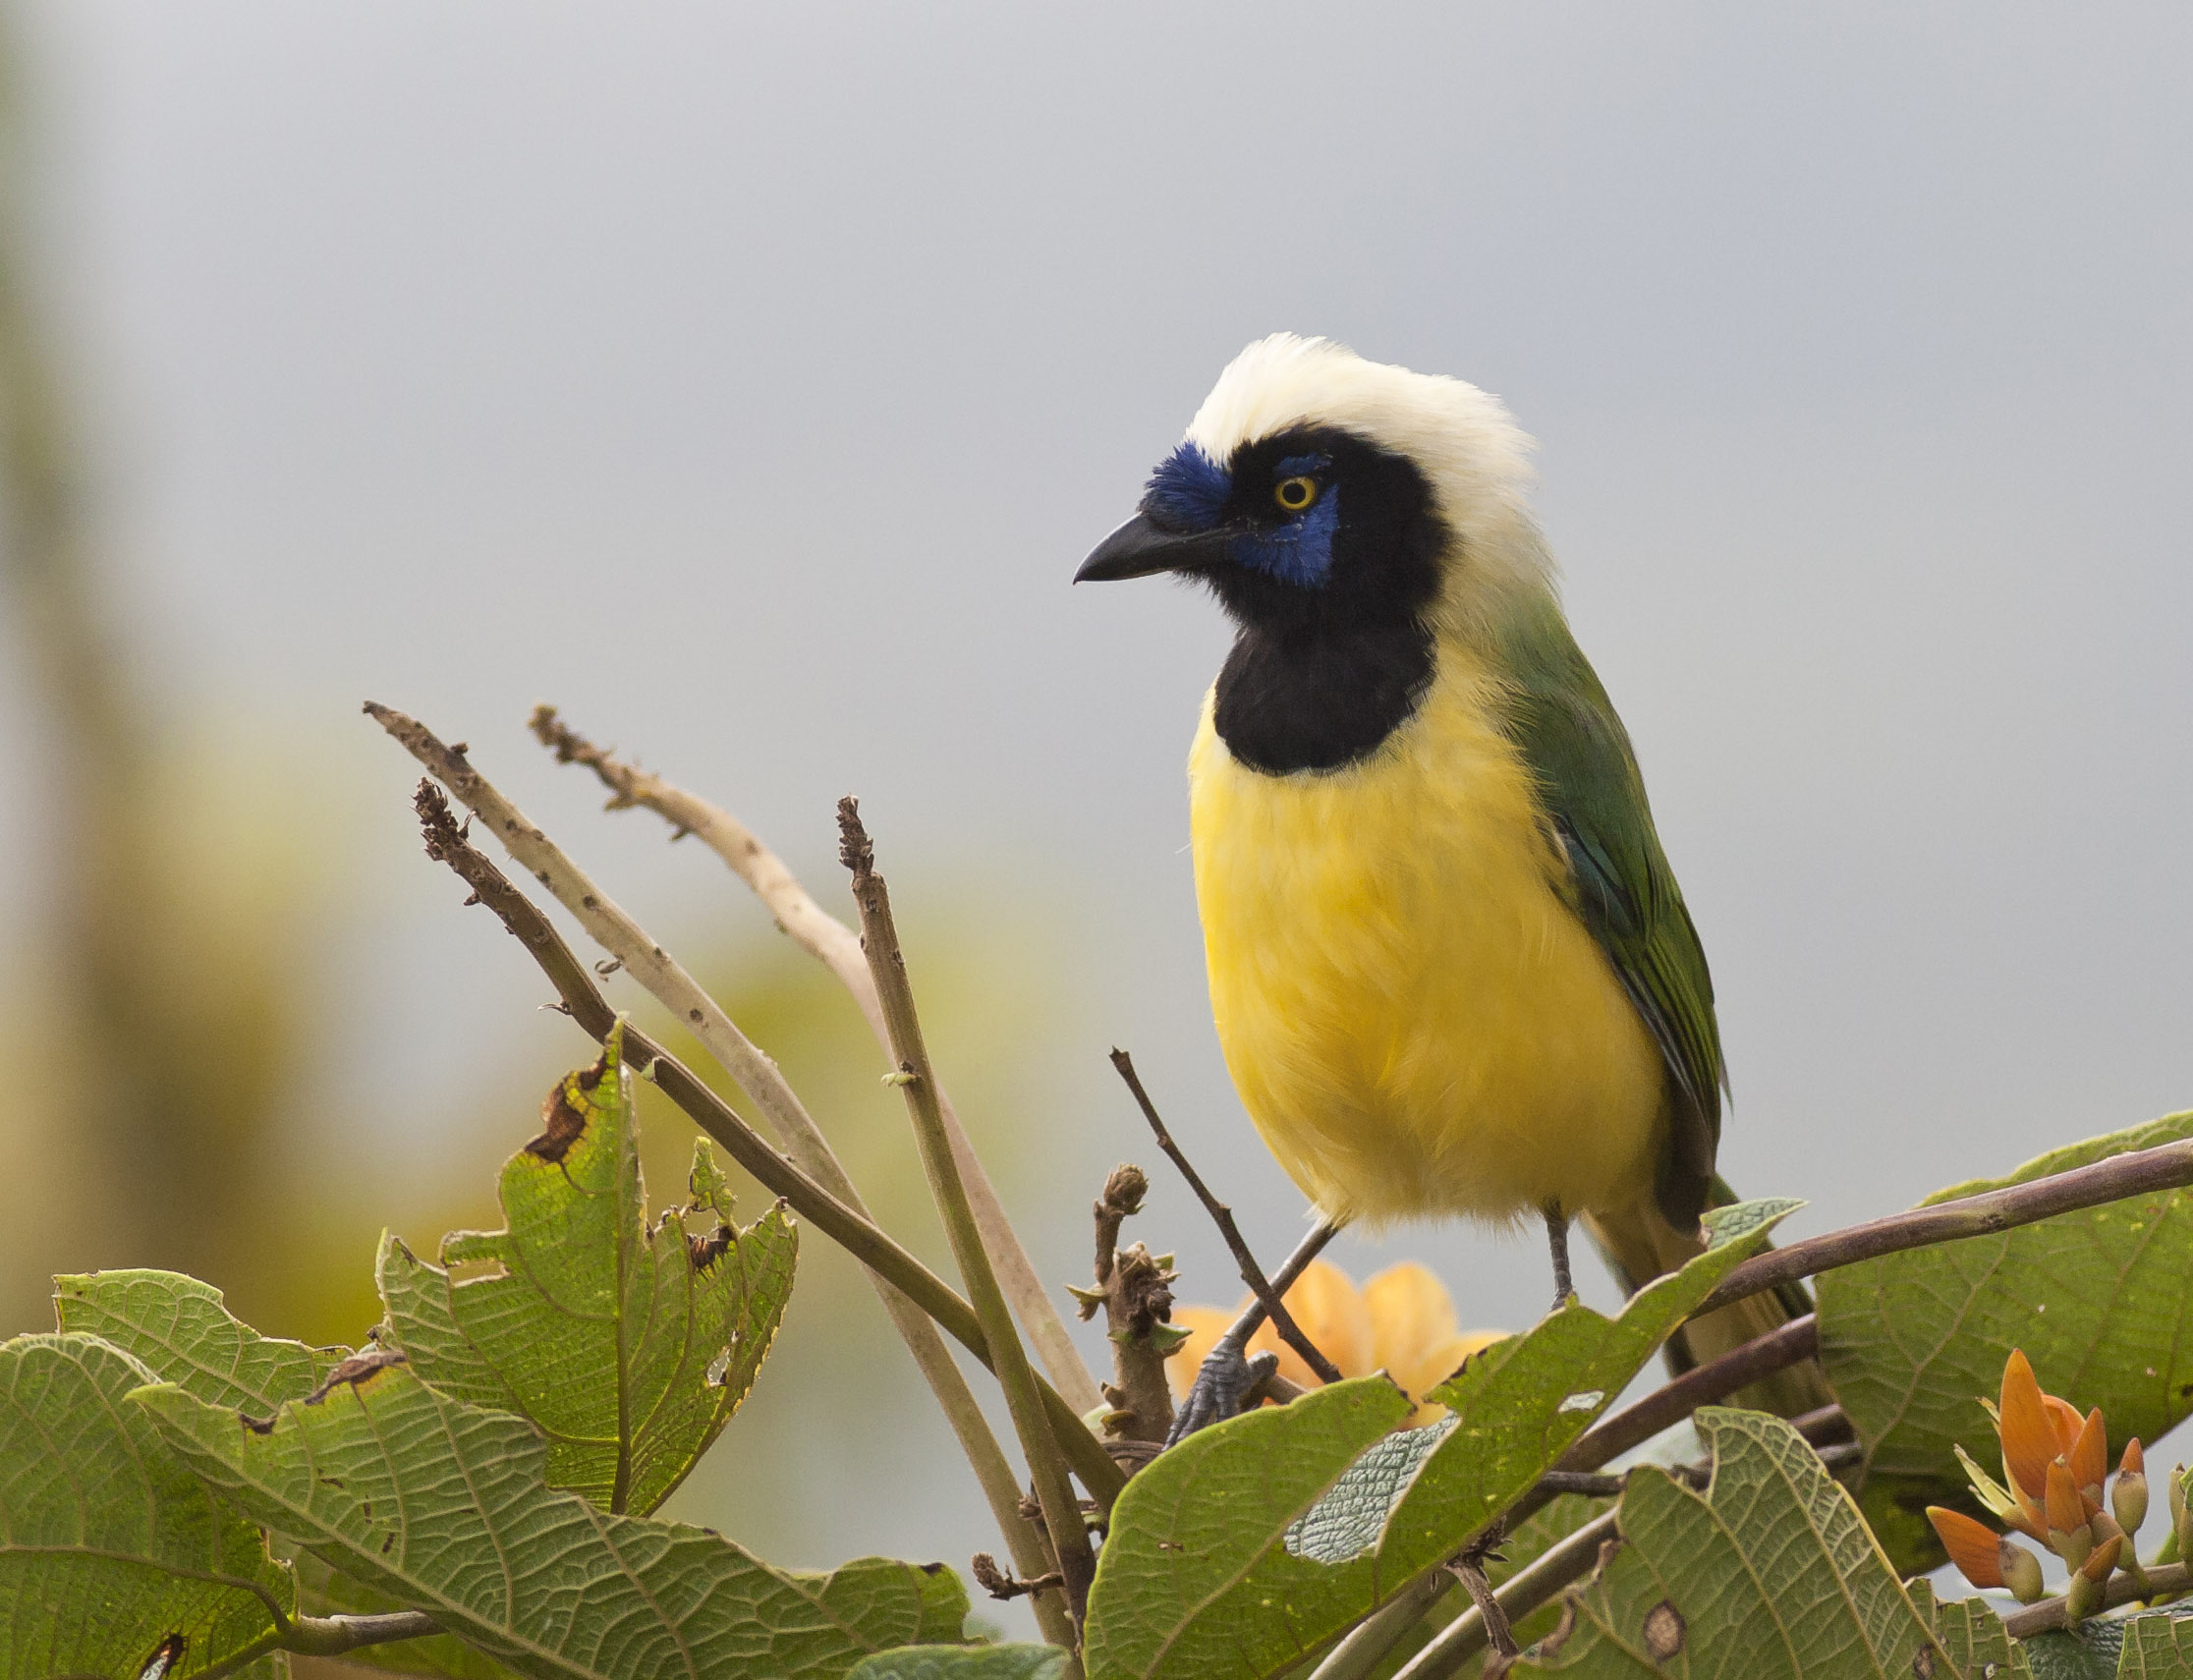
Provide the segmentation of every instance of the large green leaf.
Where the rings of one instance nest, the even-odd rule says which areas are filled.
[[[1910,1573],[1940,1561],[1939,1543],[1919,1513],[1925,1503],[1962,1503],[1965,1479],[1953,1455],[1956,1442],[1992,1463],[1993,1428],[1978,1398],[1996,1394],[2009,1350],[2023,1348],[2044,1387],[2084,1409],[2103,1407],[2113,1442],[2135,1435],[2150,1442],[2193,1411],[2193,1313],[2186,1312],[2186,1278],[2193,1273],[2193,1192],[2176,1190],[2066,1214],[2010,1231],[1894,1255],[1826,1274],[1817,1282],[1823,1356],[1831,1382],[1869,1453],[1865,1507],[1897,1565]],[[2030,1161],[2006,1178],[1959,1184],[1927,1199],[1930,1204],[2020,1183],[2193,1135],[2192,1112],[2072,1146]]]
[[[27,1335],[0,1346],[0,1675],[139,1676],[164,1640],[180,1637],[184,1647],[167,1673],[178,1680],[272,1648],[278,1621],[294,1612],[294,1587],[286,1569],[270,1556],[260,1531],[228,1509],[167,1450],[149,1420],[124,1398],[153,1374],[130,1356],[87,1335]]]
[[[1696,1418],[1715,1459],[1712,1483],[1703,1495],[1655,1469],[1633,1471],[1619,1508],[1623,1544],[1611,1561],[1570,1597],[1577,1611],[1566,1632],[1543,1644],[1516,1673],[1564,1673],[1586,1680],[1628,1680],[1670,1673],[1734,1680],[1891,1680],[1926,1673],[1946,1680],[1961,1673],[1896,1577],[1854,1505],[1793,1428],[1765,1414],[1711,1408]]]
[[[153,1270],[116,1270],[55,1277],[55,1307],[60,1329],[93,1335],[129,1353],[164,1379],[210,1403],[266,1415],[286,1399],[301,1398],[317,1387],[350,1350],[309,1348],[299,1342],[263,1336],[227,1313],[220,1290],[184,1274]]]
[[[442,1268],[422,1263],[400,1242],[384,1238],[377,1270],[388,1316],[382,1339],[405,1350],[422,1379],[461,1400],[519,1414],[534,1423],[550,1442],[548,1480],[617,1513],[653,1511],[682,1480],[743,1400],[773,1337],[792,1285],[797,1235],[780,1207],[734,1236],[729,1192],[704,1140],[697,1143],[690,1205],[648,1225],[633,1126],[630,1081],[614,1033],[597,1064],[562,1079],[544,1103],[542,1132],[505,1162],[499,1187],[508,1228],[492,1233],[455,1233],[443,1241]],[[688,1220],[704,1214],[710,1231],[690,1235]],[[444,1266],[483,1271],[458,1281]]]
[[[864,1658],[851,1672],[847,1680],[1057,1680],[1064,1674],[1069,1654],[1061,1649],[1037,1644],[984,1647],[908,1647]]]
[[[169,1384],[143,1389],[136,1398],[183,1459],[255,1520],[292,1538],[335,1568],[434,1616],[442,1626],[523,1673],[545,1680],[706,1674],[712,1680],[805,1680],[842,1675],[863,1655],[892,1647],[956,1639],[966,1611],[964,1591],[949,1570],[867,1558],[820,1577],[776,1571],[711,1532],[656,1519],[616,1516],[542,1483],[548,1448],[522,1419],[466,1405],[422,1383],[393,1352],[362,1357],[320,1401],[287,1403],[261,1431]]]
[[[1930,1625],[1956,1672],[1976,1680],[2018,1680],[2032,1674],[2025,1644],[2012,1639],[2000,1618],[1985,1600],[1974,1596],[1945,1601],[1937,1600],[1928,1581],[1921,1579],[1907,1582],[1905,1590],[1917,1613]]]
[[[174,1383],[199,1399],[263,1419],[287,1400],[302,1398],[318,1388],[350,1350],[309,1348],[297,1342],[266,1337],[228,1314],[220,1291],[183,1274],[148,1270],[115,1270],[56,1278],[56,1311],[63,1329],[93,1333],[136,1357],[156,1378]],[[397,1672],[444,1676],[449,1680],[498,1680],[510,1672],[447,1635],[362,1648],[345,1660]],[[311,1614],[373,1614],[406,1607],[400,1601],[334,1572],[314,1556],[292,1562],[299,1609]],[[129,1413],[141,1428],[148,1428],[134,1410]]]
[[[1406,1398],[1381,1376],[1358,1379],[1209,1428],[1166,1452],[1132,1480],[1116,1508],[1092,1594],[1085,1657],[1092,1678],[1275,1674],[1326,1642],[1422,1570],[1442,1560],[1521,1493],[1611,1402],[1677,1323],[1799,1204],[1772,1201],[1715,1210],[1709,1252],[1637,1294],[1613,1321],[1573,1300],[1530,1331],[1490,1347],[1432,1395],[1452,1409],[1451,1423],[1383,1440],[1407,1410]]]
[[[2193,1675],[2193,1613],[2139,1615],[2122,1622],[2122,1647],[2117,1674],[2119,1680],[2184,1680]]]

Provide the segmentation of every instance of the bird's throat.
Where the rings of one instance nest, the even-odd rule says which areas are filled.
[[[1216,683],[1213,726],[1235,759],[1251,769],[1276,775],[1338,769],[1370,756],[1416,711],[1431,684],[1434,666],[1434,641],[1430,628],[1414,621],[1337,629],[1329,626],[1243,627]]]

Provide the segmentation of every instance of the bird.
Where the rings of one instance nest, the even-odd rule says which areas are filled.
[[[1171,575],[1208,587],[1234,625],[1234,643],[1206,698],[1188,760],[1192,852],[1213,1022],[1235,1092],[1264,1142],[1325,1221],[1380,1230],[1402,1219],[1460,1216],[1506,1229],[1544,1220],[1559,1308],[1573,1296],[1567,1233],[1579,1219],[1630,1293],[1704,1251],[1701,1213],[1735,1199],[1715,1173],[1727,1081],[1707,956],[1657,831],[1631,739],[1564,617],[1554,561],[1530,505],[1533,446],[1499,399],[1461,379],[1372,362],[1333,340],[1279,333],[1250,344],[1224,369],[1128,518],[1085,558],[1075,583]],[[1687,1370],[1810,1309],[1801,1289],[1736,1303],[1684,1326],[1665,1349],[1670,1366]],[[1816,1368],[1747,1391],[1748,1401],[1792,1415],[1828,1401]]]

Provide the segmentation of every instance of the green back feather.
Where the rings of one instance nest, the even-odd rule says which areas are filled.
[[[1707,959],[1653,822],[1645,787],[1625,728],[1554,602],[1549,595],[1518,608],[1498,640],[1503,674],[1511,684],[1505,726],[1538,780],[1552,829],[1570,866],[1562,893],[1606,954],[1662,1053],[1675,1123],[1657,1188],[1659,1205],[1679,1229],[1689,1229],[1708,1201],[1718,1139],[1725,1078]]]

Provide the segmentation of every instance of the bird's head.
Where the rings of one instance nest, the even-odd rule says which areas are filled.
[[[1497,399],[1461,380],[1372,363],[1331,341],[1281,334],[1251,344],[1225,368],[1178,446],[1153,473],[1137,513],[1089,554],[1075,582],[1177,573],[1207,583],[1243,629],[1273,631],[1470,620],[1507,588],[1546,582],[1548,564],[1526,506],[1529,443]]]

